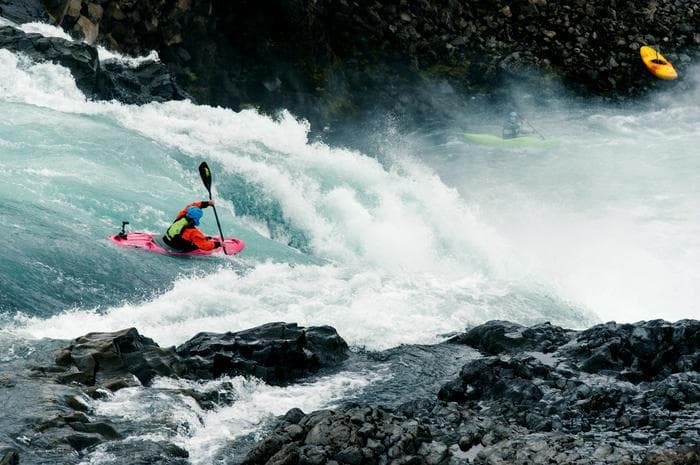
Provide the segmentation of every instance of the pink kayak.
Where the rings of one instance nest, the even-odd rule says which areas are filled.
[[[209,250],[202,250],[200,249],[189,252],[180,252],[170,248],[163,243],[160,235],[142,232],[131,232],[124,234],[120,234],[109,236],[108,239],[119,246],[132,249],[142,249],[150,252],[162,254],[186,256],[193,256],[210,255],[223,252],[223,248],[219,247]],[[234,238],[224,238],[227,256],[237,254],[245,248],[245,244],[242,240]]]

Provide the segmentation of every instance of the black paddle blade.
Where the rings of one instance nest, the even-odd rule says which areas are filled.
[[[206,162],[202,162],[199,166],[199,172],[202,180],[208,192],[210,192],[211,188],[211,183],[212,179],[211,176],[211,172]]]

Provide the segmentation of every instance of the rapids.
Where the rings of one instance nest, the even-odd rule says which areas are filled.
[[[91,331],[111,331],[133,326],[162,345],[179,344],[200,331],[235,331],[271,321],[291,321],[304,325],[332,324],[354,349],[380,350],[407,344],[438,342],[451,332],[496,318],[527,324],[544,321],[579,329],[600,321],[628,322],[659,318],[670,320],[699,317],[700,247],[700,158],[699,93],[676,97],[661,92],[634,106],[577,102],[565,97],[537,103],[520,89],[520,106],[539,131],[562,142],[548,150],[507,150],[470,145],[460,136],[464,131],[498,133],[502,112],[479,101],[454,98],[452,124],[397,131],[390,122],[371,133],[357,130],[355,150],[311,138],[308,124],[285,111],[275,117],[179,102],[135,106],[86,100],[64,67],[30,61],[0,49],[0,202],[3,209],[3,251],[0,263],[0,344],[5,362],[27,355],[40,338],[70,339]],[[187,405],[178,411],[207,416],[191,434],[177,433],[182,446],[198,454],[216,447],[222,421],[239,437],[256,430],[256,420],[294,406],[314,409],[337,401],[376,381],[382,375],[363,371],[336,375],[292,388],[273,388],[233,379],[242,401],[227,410],[204,414]],[[116,248],[105,240],[127,219],[132,230],[163,231],[183,205],[206,196],[195,168],[203,160],[210,162],[224,233],[244,240],[248,247],[238,257],[176,258]],[[138,389],[128,389],[97,408],[103,414],[132,416],[155,401]],[[213,216],[206,211],[201,229],[215,235]],[[176,381],[162,380],[163,389]],[[91,463],[110,461],[96,456]]]

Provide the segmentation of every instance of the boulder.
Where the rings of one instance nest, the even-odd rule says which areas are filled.
[[[285,384],[326,367],[335,366],[348,357],[348,346],[333,328],[327,326],[306,328],[300,327],[294,323],[269,323],[256,328],[234,333],[215,334],[211,333],[201,333],[176,348],[177,355],[188,360],[187,377],[197,379],[210,379],[225,375],[249,374],[262,379],[271,384]]]
[[[516,353],[524,351],[536,351],[546,353],[553,352],[566,343],[571,339],[573,332],[547,323],[526,327],[512,322],[494,320],[478,326],[450,339],[449,342],[465,344],[475,348],[489,355],[497,355],[503,353]]]
[[[498,357],[488,357],[470,362],[463,367],[458,378],[442,387],[438,395],[440,400],[462,402],[492,400],[505,401],[520,405],[532,405],[540,400],[544,395],[535,382],[537,378],[548,378],[551,370],[531,357],[515,357],[509,360]]]
[[[176,376],[183,371],[184,366],[172,350],[162,349],[151,339],[140,335],[134,327],[111,333],[90,333],[77,339],[69,346],[56,353],[56,364],[63,368],[64,372],[58,374],[57,379],[65,383],[76,382],[89,386],[97,386],[115,390],[123,387],[149,383],[156,376]]]

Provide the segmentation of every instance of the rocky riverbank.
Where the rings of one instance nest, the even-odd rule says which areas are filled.
[[[431,94],[415,91],[430,82],[441,92],[463,96],[484,93],[511,100],[505,82],[525,83],[544,96],[560,83],[575,93],[620,99],[635,96],[657,87],[686,89],[685,73],[697,59],[700,49],[700,6],[694,0],[656,0],[642,3],[625,0],[599,2],[530,0],[506,0],[361,2],[341,0],[296,0],[285,2],[223,2],[208,0],[181,0],[176,2],[115,0],[1,0],[0,12],[20,21],[48,19],[90,44],[102,44],[115,51],[142,56],[155,49],[178,84],[199,103],[223,106],[238,110],[249,106],[272,112],[285,108],[319,126],[350,117],[364,110],[379,108],[401,112],[436,114]],[[643,43],[656,46],[674,63],[682,78],[673,83],[657,81],[642,65],[638,50]]]
[[[132,328],[114,333],[91,333],[63,346],[56,340],[44,362],[1,372],[0,385],[6,409],[0,440],[0,464],[79,463],[98,449],[124,458],[120,463],[184,464],[199,460],[181,447],[166,440],[134,439],[128,428],[93,410],[91,399],[107,399],[124,388],[150,385],[157,376],[207,381],[223,376],[254,376],[271,384],[291,384],[319,373],[350,369],[360,356],[377,367],[398,356],[400,360],[392,380],[378,381],[374,391],[386,390],[403,397],[379,404],[354,398],[334,409],[306,413],[294,408],[278,419],[264,439],[240,447],[225,463],[266,464],[550,464],[700,464],[700,321],[688,320],[670,323],[661,320],[620,325],[611,322],[577,332],[545,324],[528,327],[495,320],[462,333],[437,346],[408,346],[366,356],[353,353],[331,327],[301,328],[294,324],[274,323],[240,332],[220,334],[202,333],[178,347],[162,348]],[[211,391],[201,387],[178,390],[178,395],[190,398],[204,409],[215,409],[238,402],[222,385]],[[429,366],[447,368],[435,380],[414,377]],[[415,384],[396,391],[394,382]],[[449,360],[462,360],[461,370],[450,364]]]

